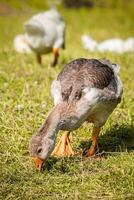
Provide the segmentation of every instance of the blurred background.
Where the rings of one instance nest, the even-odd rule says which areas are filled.
[[[44,11],[54,6],[55,6],[63,17],[66,23],[67,28],[66,37],[67,52],[71,56],[73,50],[73,58],[80,54],[85,55],[84,49],[81,53],[82,46],[81,42],[81,38],[82,34],[86,34],[90,36],[99,42],[111,38],[119,38],[124,39],[134,36],[134,27],[133,23],[134,17],[134,0],[87,0],[25,0],[0,0],[0,23],[1,29],[0,40],[1,48],[8,49],[9,46],[13,46],[12,43],[15,36],[16,35],[24,32],[23,23],[33,15],[40,12]],[[74,45],[77,50],[78,51],[74,51]]]

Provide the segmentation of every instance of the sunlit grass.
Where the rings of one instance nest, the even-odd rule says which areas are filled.
[[[120,54],[105,53],[101,54],[97,52],[93,53],[88,52],[83,49],[80,38],[83,33],[89,34],[99,41],[112,37],[120,37],[124,39],[134,35],[133,22],[134,13],[130,10],[127,11],[119,9],[100,9],[88,10],[84,9],[78,10],[70,10],[60,9],[66,21],[67,27],[67,33],[66,50],[61,52],[58,66],[53,70],[49,66],[51,55],[47,55],[43,57],[43,68],[37,65],[34,55],[24,55],[16,53],[12,46],[13,37],[17,34],[23,32],[23,23],[31,14],[38,11],[34,9],[24,13],[19,11],[19,15],[15,13],[10,15],[0,16],[0,25],[1,29],[0,38],[0,125],[0,156],[1,154],[0,182],[1,186],[0,191],[0,199],[27,199],[58,199],[84,199],[134,199],[134,128],[133,124],[134,116],[134,78],[133,80],[134,69],[133,65],[134,61],[134,56],[132,53]],[[101,132],[99,143],[97,151],[98,157],[83,160],[82,153],[90,145],[91,127],[87,124],[72,133],[72,144],[77,155],[72,158],[66,158],[56,159],[50,158],[44,167],[42,173],[36,172],[28,151],[28,143],[32,134],[36,132],[45,119],[49,111],[53,106],[53,102],[50,93],[50,86],[52,81],[67,62],[77,57],[96,58],[106,57],[121,65],[121,70],[120,74],[124,84],[124,94],[122,102],[113,113]],[[58,138],[62,134],[59,133]]]

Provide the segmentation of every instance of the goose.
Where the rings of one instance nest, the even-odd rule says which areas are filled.
[[[104,59],[91,59],[79,58],[68,63],[59,74],[56,79],[52,83],[51,88],[51,92],[54,99],[54,106],[48,115],[44,123],[38,131],[34,134],[30,140],[29,145],[30,151],[33,158],[35,162],[35,165],[38,170],[41,170],[43,162],[52,154],[54,156],[73,156],[74,152],[71,146],[69,136],[70,132],[77,129],[86,121],[93,124],[92,141],[91,147],[86,151],[86,156],[92,156],[95,152],[98,138],[100,131],[102,127],[106,122],[109,116],[121,100],[122,95],[123,91],[123,86],[121,81],[118,75],[119,69],[119,65],[113,64],[108,60]],[[55,148],[57,134],[59,130],[65,131],[56,147]]]
[[[61,16],[55,8],[53,8],[45,12],[39,13],[35,15],[31,18],[24,24],[25,32],[25,37],[27,42],[30,47],[35,53],[39,64],[42,64],[42,61],[41,56],[50,52],[53,52],[53,59],[50,65],[54,67],[57,63],[59,53],[59,49],[62,48],[64,49],[65,47],[65,23]]]
[[[81,36],[81,39],[84,49],[88,50],[92,52],[96,51],[100,52],[104,52],[109,51],[107,52],[112,52],[120,54],[127,52],[134,52],[134,38],[132,37],[127,38],[126,40],[122,40],[121,38],[112,38],[105,40],[101,42],[98,42],[93,39],[89,36],[85,34]]]

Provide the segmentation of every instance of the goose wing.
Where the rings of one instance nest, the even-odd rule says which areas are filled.
[[[66,65],[59,75],[58,76],[56,82],[55,87],[58,88],[58,100],[61,101],[73,101],[78,100],[86,93],[92,88],[98,89],[99,92],[105,101],[113,101],[117,99],[121,96],[121,87],[119,93],[119,83],[117,75],[118,69],[118,67],[111,64],[110,62],[106,60],[88,59],[81,58],[76,60],[75,60]],[[53,92],[53,96],[55,96],[54,94]],[[56,85],[57,83],[58,87]]]

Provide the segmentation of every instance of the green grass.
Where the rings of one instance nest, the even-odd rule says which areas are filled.
[[[59,8],[67,23],[67,33],[66,50],[61,52],[58,66],[52,70],[49,66],[51,55],[47,55],[43,57],[44,67],[39,67],[36,62],[34,55],[25,55],[16,53],[12,46],[13,37],[17,34],[23,32],[22,23],[40,8],[32,7],[28,10],[25,4],[22,10],[17,8],[8,15],[0,15],[0,22],[1,31],[0,36],[0,131],[0,199],[13,200],[30,200],[37,199],[41,200],[62,199],[134,199],[134,127],[133,123],[134,117],[134,78],[134,54],[128,53],[120,55],[109,53],[92,53],[85,51],[82,47],[80,39],[82,33],[87,33],[99,41],[112,37],[117,37],[126,38],[134,35],[133,23],[134,15],[133,9],[112,9],[96,8],[92,10],[81,9],[77,10],[67,10]],[[37,172],[34,167],[34,164],[28,152],[28,143],[31,136],[40,126],[53,106],[53,102],[50,93],[50,86],[53,80],[65,64],[70,60],[78,57],[95,58],[107,57],[116,63],[120,64],[121,68],[120,74],[124,84],[124,93],[122,102],[115,110],[103,128],[100,137],[97,152],[98,156],[90,159],[83,159],[82,152],[90,146],[91,130],[91,126],[85,124],[80,128],[72,133],[72,144],[77,155],[72,158],[58,158],[60,159],[49,158],[42,172]],[[59,138],[62,133],[58,133]]]

